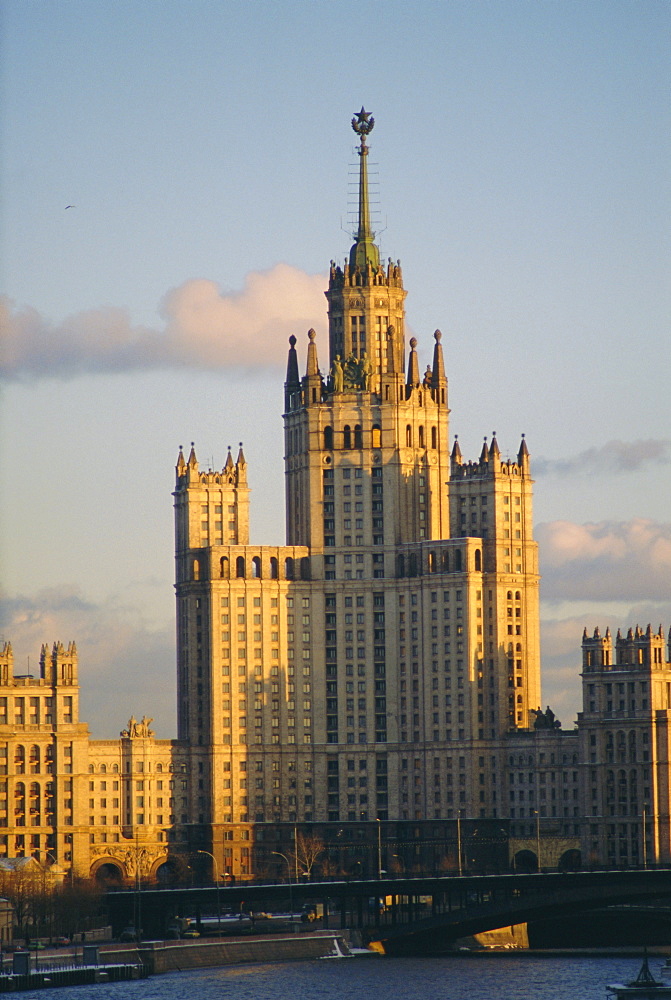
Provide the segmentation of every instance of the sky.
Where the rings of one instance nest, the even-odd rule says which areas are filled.
[[[0,503],[0,636],[13,642],[17,673],[35,672],[41,643],[77,641],[83,718],[96,738],[114,738],[132,714],[153,716],[158,737],[175,736],[175,684],[172,492],[178,447],[194,441],[202,465],[222,468],[228,447],[243,441],[252,490],[252,542],[281,544],[284,539],[282,391],[288,335],[296,334],[303,364],[309,327],[317,329],[322,368],[327,365],[324,287],[330,259],[343,260],[350,244],[351,175],[355,162],[351,117],[363,104],[375,117],[370,156],[380,252],[403,263],[408,328],[419,340],[420,365],[430,362],[433,330],[442,329],[450,396],[450,426],[468,460],[495,429],[503,454],[515,455],[524,432],[531,454],[542,583],[543,698],[570,729],[580,706],[580,644],[583,628],[671,625],[671,410],[669,405],[671,5],[655,0],[338,0],[187,0],[5,0],[0,9],[2,148],[0,155],[0,453],[4,472]]]

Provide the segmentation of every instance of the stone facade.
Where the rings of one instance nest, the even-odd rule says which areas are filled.
[[[347,262],[331,262],[328,286],[329,374],[320,369],[314,330],[308,332],[303,376],[291,336],[284,390],[286,545],[250,545],[248,468],[242,446],[220,471],[200,468],[194,447],[178,456],[174,494],[176,553],[178,740],[156,740],[147,718],[130,720],[118,741],[93,741],[78,717],[77,657],[74,645],[42,650],[39,678],[13,676],[10,646],[0,656],[0,775],[0,855],[32,854],[83,874],[129,880],[161,878],[207,857],[217,874],[243,878],[309,868],[310,842],[319,844],[319,864],[331,873],[481,868],[588,863],[637,864],[669,859],[669,716],[671,672],[661,630],[618,637],[614,663],[610,635],[583,641],[584,708],[575,731],[563,731],[549,709],[541,713],[538,556],[533,531],[531,464],[524,437],[513,459],[503,458],[495,433],[475,461],[465,461],[456,438],[450,449],[448,389],[440,330],[433,334],[430,363],[422,375],[414,336],[406,349],[403,276],[400,262],[381,264],[369,218],[366,139],[373,122],[363,110],[352,122],[360,139],[359,225]]]

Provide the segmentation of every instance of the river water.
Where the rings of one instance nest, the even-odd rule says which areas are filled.
[[[156,976],[144,981],[53,989],[35,994],[47,1000],[379,1000],[546,1000],[606,1000],[606,987],[609,983],[626,981],[636,977],[641,960],[614,956],[606,958],[543,957],[508,954],[477,957],[461,956],[434,958],[391,958],[378,956],[273,964],[241,965]],[[663,960],[655,959],[650,962],[653,973],[658,974]],[[21,995],[32,1000],[31,991]]]

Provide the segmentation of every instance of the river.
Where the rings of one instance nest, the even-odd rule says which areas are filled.
[[[147,980],[125,983],[63,988],[39,992],[47,1000],[213,1000],[398,1000],[606,1000],[606,984],[635,978],[641,962],[633,958],[538,957],[530,955],[489,955],[479,957],[404,958],[370,957],[335,959],[276,964],[238,965],[151,977]],[[650,962],[653,973],[658,974],[663,960],[655,959]]]

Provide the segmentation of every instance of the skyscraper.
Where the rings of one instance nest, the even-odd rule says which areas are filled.
[[[304,374],[291,336],[284,393],[286,509],[286,545],[274,547],[249,544],[247,465],[242,449],[219,471],[201,470],[193,446],[187,458],[179,451],[175,491],[177,579],[179,739],[191,744],[200,781],[190,804],[195,836],[203,836],[225,866],[231,839],[258,846],[272,828],[317,825],[321,836],[329,835],[325,824],[369,824],[501,817],[503,739],[512,731],[527,728],[540,697],[537,547],[532,534],[532,487],[528,450],[523,438],[515,461],[503,460],[495,434],[475,462],[465,462],[456,439],[450,453],[448,389],[440,330],[434,333],[430,364],[421,376],[415,337],[406,348],[403,277],[400,262],[381,263],[370,219],[367,161],[374,119],[363,108],[351,121],[359,140],[358,224],[348,260],[330,263],[328,302],[329,348],[328,376],[320,370],[315,333],[309,330]]]

